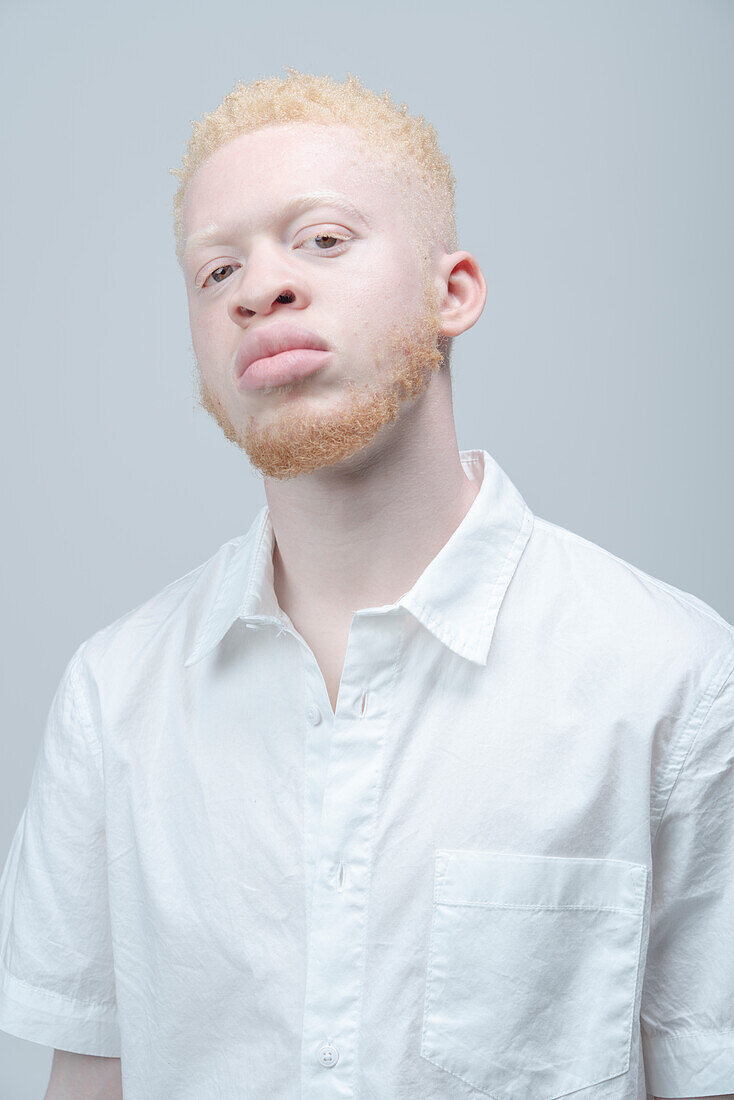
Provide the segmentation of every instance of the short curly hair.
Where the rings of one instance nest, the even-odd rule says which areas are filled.
[[[304,122],[349,126],[360,134],[383,162],[398,169],[398,179],[412,178],[421,185],[426,202],[413,203],[409,207],[419,242],[437,242],[448,254],[458,248],[455,217],[455,178],[449,161],[439,148],[435,129],[421,116],[412,117],[405,102],[396,107],[387,91],[379,95],[363,86],[351,72],[345,81],[339,82],[330,77],[303,73],[286,66],[291,77],[259,79],[249,84],[238,83],[216,108],[199,122],[192,120],[193,130],[179,169],[168,170],[180,180],[173,200],[176,255],[182,269],[184,260],[183,213],[184,200],[190,182],[200,165],[219,149],[240,135],[274,125]]]

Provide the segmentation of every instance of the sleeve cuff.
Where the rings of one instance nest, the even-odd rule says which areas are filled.
[[[705,1097],[734,1093],[734,1031],[705,1031],[692,1033],[648,1034],[643,1029],[641,1035],[647,1092],[652,1096],[667,1097]]]
[[[0,964],[0,1029],[14,1036],[51,1047],[76,1053],[107,1057],[121,1057],[121,1042],[115,1006],[81,1002],[31,986],[15,978]]]

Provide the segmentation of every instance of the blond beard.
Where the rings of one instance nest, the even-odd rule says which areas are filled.
[[[277,394],[285,394],[304,386],[303,381],[272,388],[274,407],[261,417],[248,413],[244,428],[238,429],[232,422],[219,399],[207,386],[197,360],[198,403],[217,423],[227,439],[246,452],[252,465],[268,477],[284,480],[336,463],[356,453],[370,443],[381,429],[395,422],[403,405],[422,394],[445,361],[446,346],[441,334],[441,317],[438,307],[438,293],[431,279],[424,279],[423,305],[417,316],[387,332],[384,345],[375,354],[373,377],[361,385],[347,378],[348,397],[333,408],[306,407],[307,403],[297,399],[278,402]]]

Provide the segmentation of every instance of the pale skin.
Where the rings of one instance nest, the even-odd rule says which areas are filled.
[[[43,1100],[122,1100],[121,1059],[94,1056],[74,1053],[56,1049],[54,1052],[50,1080]]]
[[[184,218],[187,237],[215,221],[225,225],[246,217],[250,223],[217,244],[192,250],[184,268],[202,405],[262,473],[275,534],[274,583],[278,602],[315,654],[334,711],[354,610],[394,603],[414,582],[463,520],[477,493],[460,465],[449,378],[427,354],[439,338],[455,338],[474,324],[484,308],[487,284],[473,255],[433,247],[427,276],[437,295],[435,308],[426,307],[426,284],[401,197],[387,174],[375,171],[353,131],[300,124],[246,134],[216,152],[197,172],[186,195]],[[233,380],[234,359],[244,332],[284,319],[319,332],[336,350],[328,367],[291,388],[241,393]],[[121,1100],[120,1060],[55,1051],[46,1100]],[[325,203],[284,224],[280,215],[286,202],[303,193],[329,189],[347,197],[364,217],[362,222]],[[348,236],[332,257],[316,251],[313,234]],[[394,400],[395,382],[412,380],[412,397]],[[674,1100],[734,1100],[731,1095]],[[418,338],[410,336],[410,321],[418,322]]]
[[[190,257],[186,272],[192,337],[207,409],[261,470],[275,534],[274,581],[278,602],[310,647],[321,670],[331,706],[335,710],[353,611],[393,603],[409,589],[461,522],[478,492],[461,467],[453,415],[450,379],[433,364],[424,368],[423,390],[417,397],[397,402],[391,422],[385,398],[397,379],[416,372],[415,351],[407,341],[395,351],[388,346],[395,330],[416,320],[427,346],[462,333],[478,320],[486,299],[486,283],[476,259],[465,250],[449,254],[434,246],[429,277],[441,302],[439,312],[425,315],[423,274],[399,193],[350,129],[301,124],[246,133],[216,153],[197,171],[183,207],[187,237],[214,221],[230,223],[247,213],[251,224],[219,245],[198,249]],[[337,348],[330,365],[286,392],[237,392],[231,367],[244,332],[282,320],[307,325]],[[277,219],[286,202],[303,193],[327,189],[346,195],[370,225],[326,204],[303,214],[283,230]],[[351,238],[339,254],[326,255],[302,244],[309,234],[347,233]],[[195,280],[229,262],[236,267],[215,287],[199,290]],[[361,402],[346,386],[372,387]],[[277,467],[286,448],[288,478]]]

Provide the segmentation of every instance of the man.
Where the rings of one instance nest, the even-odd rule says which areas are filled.
[[[455,247],[452,175],[430,129],[349,78],[344,84],[291,71],[291,76],[238,87],[194,132],[175,201],[177,248],[185,278],[202,405],[263,475],[267,501],[246,534],[78,647],[54,697],[26,809],[8,858],[0,889],[1,1028],[56,1049],[48,1100],[85,1095],[130,1100],[359,1097],[363,1100],[448,1100],[489,1095],[507,1100],[547,1100],[572,1093],[606,1100],[725,1095],[734,1089],[734,630],[712,608],[534,514],[486,450],[458,451],[451,403],[450,344],[482,314],[487,287],[475,257]]]

